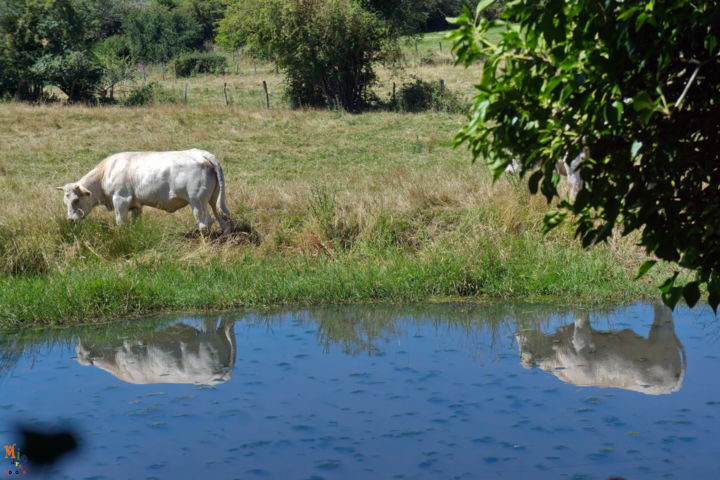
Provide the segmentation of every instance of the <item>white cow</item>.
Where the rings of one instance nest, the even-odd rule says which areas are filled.
[[[216,385],[230,379],[235,362],[236,352],[236,342],[232,324],[224,321],[217,322],[208,318],[200,329],[184,323],[178,323],[131,340],[127,339],[108,344],[97,344],[91,341],[80,340],[76,348],[78,363],[84,366],[92,365],[108,372],[120,380],[135,384],[171,383],[205,385]]]
[[[562,176],[566,176],[570,185],[569,199],[573,202],[580,191],[583,187],[584,183],[580,173],[580,164],[589,157],[589,153],[587,149],[582,149],[584,150],[568,163],[568,154],[565,154],[562,158],[557,160],[555,167],[555,171]],[[511,174],[517,174],[521,169],[522,165],[514,158],[509,166],[506,167],[505,172]]]
[[[599,331],[592,328],[587,314],[579,315],[573,324],[560,326],[553,335],[545,335],[538,331],[526,331],[516,334],[521,357],[521,363],[526,368],[537,366],[565,382],[580,386],[590,386],[618,388],[654,395],[671,393],[680,389],[685,375],[686,362],[685,351],[675,334],[672,314],[666,306],[655,305],[654,318],[647,340],[629,329],[618,331]]]
[[[110,211],[114,211],[116,223],[120,225],[127,223],[129,213],[134,220],[138,217],[144,205],[173,212],[189,204],[201,230],[209,229],[212,219],[208,211],[208,204],[226,234],[231,230],[230,214],[225,203],[224,180],[223,171],[215,156],[204,150],[193,149],[182,151],[154,152],[124,152],[109,156],[78,181],[57,188],[64,191],[64,200],[69,221],[80,221],[97,205],[103,205]]]

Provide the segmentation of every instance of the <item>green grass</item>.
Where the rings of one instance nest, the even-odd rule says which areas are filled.
[[[547,204],[540,198],[532,197],[512,178],[493,183],[482,165],[471,165],[467,151],[451,147],[465,116],[435,113],[407,114],[380,112],[353,115],[332,111],[289,111],[281,100],[282,77],[268,64],[254,66],[242,58],[240,73],[190,78],[190,104],[164,104],[138,108],[0,104],[0,162],[0,329],[87,323],[162,311],[223,309],[256,306],[361,302],[407,302],[460,298],[471,301],[534,299],[570,303],[596,303],[631,300],[656,293],[653,284],[662,274],[662,268],[639,284],[631,280],[643,257],[629,238],[616,237],[607,246],[584,252],[566,227],[545,238],[538,233]],[[107,155],[120,151],[185,149],[194,147],[210,150],[221,160],[226,177],[228,204],[236,219],[251,226],[252,235],[239,235],[224,242],[205,240],[191,234],[196,227],[188,208],[171,215],[148,208],[140,222],[123,230],[115,227],[111,213],[97,209],[82,223],[73,226],[65,220],[61,196],[53,187],[78,179]],[[416,58],[401,74],[381,69],[380,94],[389,95],[392,84],[415,75],[427,80],[443,79],[448,87],[469,97],[479,71],[452,67],[449,62],[424,63]],[[272,109],[266,110],[258,102],[263,78],[270,85]],[[150,76],[168,89],[178,89],[183,83],[151,70]],[[226,81],[233,90],[231,106],[225,106],[221,88]],[[425,40],[430,49],[437,39],[430,35]]]
[[[436,299],[551,299],[568,303],[590,303],[609,300],[626,301],[646,292],[642,285],[630,283],[621,270],[613,268],[607,253],[600,250],[590,253],[570,251],[560,247],[543,248],[537,240],[519,240],[505,252],[509,258],[502,260],[499,251],[486,248],[460,252],[441,249],[423,256],[390,248],[368,255],[342,255],[334,259],[307,256],[255,258],[249,253],[229,264],[221,258],[211,258],[202,264],[187,265],[167,259],[160,259],[151,263],[122,266],[114,262],[91,261],[47,274],[0,278],[0,316],[5,328],[47,325],[69,325],[107,318],[133,316],[159,311],[224,309],[292,304],[330,304],[360,302],[415,302]]]

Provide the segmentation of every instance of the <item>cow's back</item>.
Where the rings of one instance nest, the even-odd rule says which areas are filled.
[[[187,205],[189,197],[200,191],[212,191],[215,187],[215,177],[213,166],[204,157],[210,153],[197,149],[182,151],[156,152],[122,152],[106,158],[98,167],[104,170],[103,189],[106,195],[111,198],[115,195],[129,195],[133,204],[150,206],[172,211]]]

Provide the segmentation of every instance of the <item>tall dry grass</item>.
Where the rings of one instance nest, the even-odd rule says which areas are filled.
[[[267,78],[273,92],[283,82],[269,65],[244,65],[239,74],[191,78],[190,93],[206,90],[205,95],[191,95],[189,104],[162,104],[138,108],[0,104],[0,308],[0,327],[67,323],[168,309],[221,308],[294,302],[313,303],[384,300],[415,301],[436,297],[511,298],[543,297],[573,301],[599,301],[634,298],[654,291],[652,287],[630,281],[642,257],[629,238],[616,237],[607,246],[585,253],[565,227],[544,238],[538,233],[547,206],[542,198],[530,196],[517,180],[503,179],[494,184],[482,165],[470,163],[466,150],[453,148],[453,137],[464,121],[464,116],[436,113],[406,114],[383,112],[352,115],[334,111],[290,111],[278,97],[269,111],[256,102],[258,81]],[[196,225],[188,208],[171,214],[147,208],[140,222],[122,230],[114,227],[112,214],[98,207],[82,224],[68,224],[60,193],[53,188],[78,179],[106,156],[120,151],[189,149],[203,148],[217,155],[225,171],[228,203],[238,222],[249,226],[249,234],[222,240],[204,239],[193,233]],[[416,64],[400,75],[416,74],[424,79],[444,79],[447,87],[470,93],[474,72],[451,68],[448,63]],[[222,96],[222,84],[237,80],[238,98],[227,107]],[[150,79],[176,89],[182,80],[156,78],[159,73],[150,70]],[[381,82],[402,81],[397,72],[381,70]]]

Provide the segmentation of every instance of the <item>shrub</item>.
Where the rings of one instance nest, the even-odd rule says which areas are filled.
[[[55,85],[68,95],[70,101],[89,100],[94,97],[103,71],[89,51],[95,36],[96,15],[89,2],[78,0],[31,1],[25,0],[1,0],[0,5],[0,96],[14,95],[18,100],[35,101],[42,100],[44,86]]]
[[[229,7],[227,17],[220,23],[218,38],[227,47],[247,46],[250,52],[274,59],[285,72],[288,96],[293,107],[341,107],[348,111],[356,112],[368,107],[372,98],[371,87],[376,79],[372,64],[390,58],[396,47],[390,27],[375,14],[365,10],[354,0],[286,0],[261,1],[257,0],[233,0]]]
[[[403,83],[398,92],[395,106],[403,111],[410,112],[418,112],[431,110],[436,111],[442,111],[452,113],[459,113],[466,112],[469,106],[462,101],[457,94],[444,87],[438,82],[429,82],[413,76],[410,82]]]
[[[146,63],[165,62],[185,51],[200,47],[201,43],[198,25],[186,14],[178,10],[170,10],[159,5],[148,8],[132,10],[124,21],[123,26],[131,55],[136,61]]]
[[[156,82],[150,82],[132,88],[122,102],[122,105],[131,107],[140,106],[157,103],[177,103],[179,99],[176,94],[165,89]]]
[[[47,82],[58,86],[61,91],[67,95],[69,102],[86,101],[91,101],[95,99],[100,87],[104,71],[90,52],[70,51],[62,55],[46,55],[42,57],[31,67],[30,71],[39,78],[43,78]]]
[[[217,74],[224,73],[226,66],[226,58],[221,55],[196,52],[181,55],[174,60],[175,72],[178,77],[185,77],[205,73],[213,73]]]

